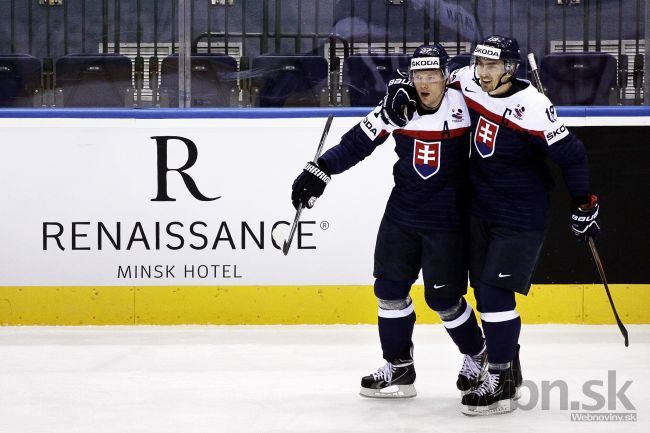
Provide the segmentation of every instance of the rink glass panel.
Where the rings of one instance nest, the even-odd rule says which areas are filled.
[[[493,33],[517,37],[522,53],[521,77],[531,78],[526,53],[534,53],[542,71],[542,78],[550,95],[557,95],[557,105],[646,105],[647,6],[642,0],[524,0],[430,0],[424,1],[392,0],[275,0],[6,0],[0,3],[0,105],[7,107],[212,107],[282,107],[372,105],[395,69],[404,65],[398,60],[422,43],[441,42],[461,66],[475,43]]]

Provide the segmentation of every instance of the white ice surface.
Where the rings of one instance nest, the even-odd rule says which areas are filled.
[[[524,378],[541,387],[542,381],[566,380],[570,400],[591,404],[595,401],[582,393],[582,385],[589,380],[600,380],[607,384],[608,370],[616,370],[617,390],[628,380],[633,381],[625,394],[635,408],[637,422],[571,422],[569,410],[561,410],[557,388],[550,398],[550,410],[543,410],[540,401],[532,410],[518,410],[509,415],[469,418],[459,412],[460,397],[453,384],[462,359],[441,326],[417,325],[414,334],[418,397],[413,399],[390,401],[361,398],[358,394],[360,377],[383,365],[375,326],[53,327],[0,327],[0,432],[7,433],[193,432],[363,433],[458,432],[650,432],[650,326],[629,326],[631,346],[626,349],[616,326],[523,326],[521,359]],[[521,403],[529,403],[529,393],[525,391]],[[619,400],[616,412],[627,412]],[[607,395],[600,386],[591,389]]]

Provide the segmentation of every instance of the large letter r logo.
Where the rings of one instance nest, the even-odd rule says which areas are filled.
[[[157,148],[157,196],[150,201],[175,201],[175,199],[168,196],[167,191],[167,173],[174,170],[180,174],[186,186],[192,195],[197,199],[201,201],[212,201],[220,198],[220,196],[212,198],[204,196],[199,190],[192,177],[184,172],[196,163],[198,155],[197,147],[192,141],[186,138],[177,136],[156,136],[151,138],[156,140]],[[170,140],[177,140],[181,141],[186,145],[188,152],[188,160],[181,168],[169,168],[167,165],[167,142]]]

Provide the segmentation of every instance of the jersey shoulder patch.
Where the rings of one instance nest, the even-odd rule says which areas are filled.
[[[530,94],[527,99],[531,102],[534,113],[533,119],[535,124],[531,129],[543,131],[546,142],[549,146],[555,143],[569,135],[569,131],[562,120],[557,116],[556,108],[548,98],[531,87]]]
[[[384,135],[392,130],[390,126],[385,124],[382,120],[380,115],[381,107],[382,106],[378,106],[370,113],[366,117],[362,119],[359,125],[360,128],[371,141],[375,141],[379,137]]]
[[[467,127],[470,125],[471,121],[468,109],[462,91],[455,89],[448,89],[447,93],[445,97],[447,101],[448,106],[449,118],[453,128],[463,127]]]

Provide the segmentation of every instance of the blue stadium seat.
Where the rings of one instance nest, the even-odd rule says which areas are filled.
[[[586,53],[562,53],[550,54],[541,59],[540,70],[540,78],[547,91],[547,95],[552,102],[557,105],[608,105],[613,96],[615,98],[617,74],[617,65],[616,60],[611,54],[596,52]]]
[[[233,57],[220,53],[192,54],[191,59],[191,107],[226,107],[238,105],[237,62]],[[168,102],[160,104],[174,107],[178,107],[178,77],[179,57],[175,53],[163,59],[161,67],[161,91],[167,94]]]
[[[6,55],[0,55],[0,107],[33,107],[41,104],[35,104],[35,96],[41,93],[41,82],[42,66],[40,60],[30,55],[24,54],[8,54]]]
[[[345,59],[343,65],[343,81],[342,86],[344,94],[344,105],[357,106],[377,106],[386,93],[386,84],[393,78],[398,77],[397,70],[408,71],[410,55],[400,54],[356,54]]]
[[[448,68],[450,72],[454,70],[459,69],[466,66],[469,66],[471,61],[471,53],[462,53],[455,56],[451,57],[448,64]]]
[[[124,56],[116,54],[72,54],[57,59],[55,70],[57,91],[62,89],[63,97],[63,107],[123,107],[133,106],[132,76],[132,64],[130,59]]]
[[[323,57],[311,55],[282,56],[274,55],[264,55],[253,59],[250,71],[245,74],[251,79],[253,102],[253,106],[270,107],[327,106],[328,96],[327,90],[328,70],[328,63]]]

